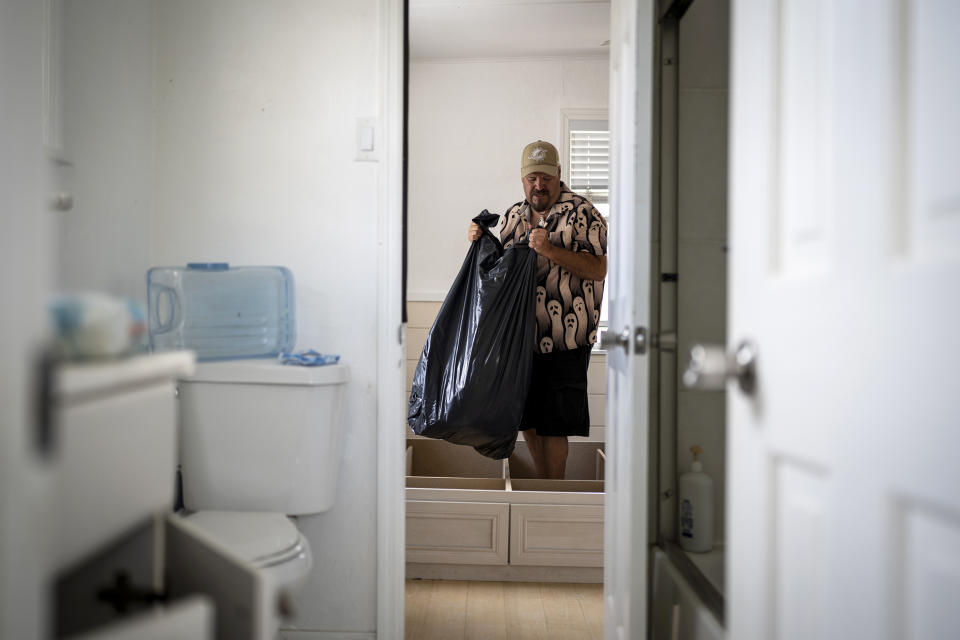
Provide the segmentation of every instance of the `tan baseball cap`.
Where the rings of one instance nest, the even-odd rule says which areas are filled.
[[[521,170],[521,177],[525,177],[531,173],[541,172],[556,177],[559,173],[559,156],[555,147],[551,144],[542,140],[538,140],[525,146],[522,153]]]

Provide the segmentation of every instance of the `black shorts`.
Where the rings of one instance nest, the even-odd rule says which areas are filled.
[[[589,436],[589,416],[587,398],[587,370],[589,363],[591,347],[582,347],[574,350],[552,352],[544,354],[534,353],[530,387],[519,430],[536,429],[537,435],[550,436]]]

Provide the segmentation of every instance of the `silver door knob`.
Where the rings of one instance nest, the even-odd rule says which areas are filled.
[[[690,351],[690,359],[686,370],[683,375],[683,383],[689,388],[703,390],[723,390],[728,379],[736,379],[739,387],[745,394],[752,395],[756,388],[756,350],[750,342],[743,341],[733,354],[727,354],[723,346],[694,344]]]
[[[642,327],[637,327],[633,332],[629,327],[625,327],[622,331],[616,332],[608,329],[600,334],[600,345],[601,349],[609,351],[616,347],[622,347],[629,353],[631,349],[631,343],[633,352],[637,354],[644,354],[646,350],[646,329]]]

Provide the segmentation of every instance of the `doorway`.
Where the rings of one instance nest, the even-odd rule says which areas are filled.
[[[408,174],[407,391],[429,329],[469,247],[465,234],[471,218],[484,209],[501,214],[524,196],[518,177],[520,151],[528,142],[542,138],[560,149],[563,179],[568,182],[582,139],[595,143],[605,136],[609,92],[609,2],[411,3],[408,128]],[[455,576],[490,583],[503,582],[500,592],[522,584],[534,584],[542,593],[553,592],[562,584],[592,586],[596,597],[593,619],[602,618],[605,394],[606,354],[592,353],[588,391],[591,419],[590,436],[572,440],[563,490],[536,483],[522,438],[515,456],[506,463],[482,459],[469,448],[411,437],[408,441],[407,546],[408,576],[425,580]],[[559,549],[519,542],[521,517],[565,519],[581,529],[580,548]],[[437,509],[444,509],[443,524],[453,526],[471,541],[452,551],[436,538],[442,533]],[[583,186],[600,207],[605,205],[605,184],[589,181]],[[531,23],[556,35],[548,39],[528,38]],[[469,496],[484,491],[482,508]],[[455,457],[455,471],[440,468]],[[474,494],[454,494],[453,484]],[[437,499],[445,490],[450,500]],[[457,473],[453,482],[441,479]]]

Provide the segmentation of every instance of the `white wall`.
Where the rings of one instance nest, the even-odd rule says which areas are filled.
[[[149,229],[153,203],[154,109],[153,0],[88,0],[63,3],[63,153],[70,164],[59,168],[63,185],[74,197],[74,209],[60,214],[59,285],[64,290],[95,289],[145,300],[145,272],[151,266]]]
[[[176,265],[192,261],[224,261],[235,264],[288,266],[295,274],[298,309],[298,347],[340,354],[353,373],[346,400],[344,449],[337,504],[329,513],[300,519],[314,551],[315,569],[298,604],[297,629],[370,632],[376,628],[376,518],[377,208],[379,164],[355,161],[356,118],[376,116],[379,107],[378,4],[375,0],[257,2],[253,0],[208,0],[203,3],[158,1],[156,211],[153,222],[152,245],[155,262]]]
[[[297,629],[368,634],[376,629],[377,397],[377,300],[379,163],[355,161],[356,118],[380,115],[379,1],[375,0],[286,0],[266,3],[253,0],[88,0],[70,3],[66,35],[65,154],[74,165],[63,170],[76,198],[75,210],[62,216],[61,283],[64,288],[92,288],[145,298],[144,272],[151,265],[182,265],[189,261],[224,261],[239,265],[285,265],[295,273],[299,347],[340,354],[352,373],[345,406],[345,434],[337,504],[330,513],[300,519],[314,551],[315,570],[298,603]]]
[[[408,300],[442,300],[459,269],[468,247],[465,233],[471,219],[485,208],[502,215],[509,206],[524,198],[519,173],[521,149],[537,137],[551,142],[561,149],[561,108],[606,108],[608,103],[608,58],[552,58],[548,59],[458,60],[413,60],[409,77],[408,225]]]

